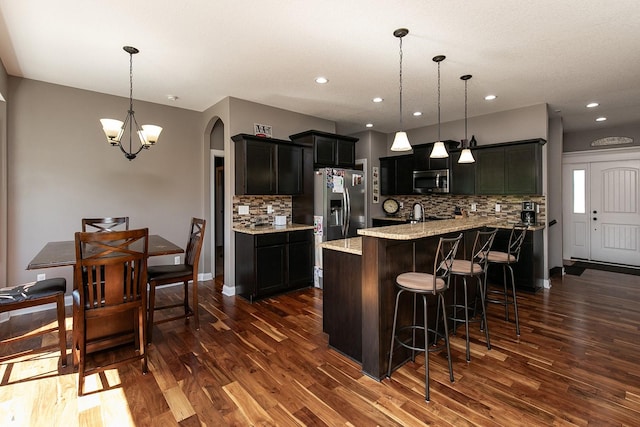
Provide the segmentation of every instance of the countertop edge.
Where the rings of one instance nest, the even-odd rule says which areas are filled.
[[[272,225],[255,227],[236,226],[232,227],[232,231],[241,233],[254,235],[278,233],[291,231],[310,230],[314,229],[314,225],[298,224],[292,223],[282,226],[276,226]]]
[[[338,251],[360,256],[362,255],[362,237],[352,237],[354,238],[340,239],[323,242],[319,245],[321,248],[331,250]]]

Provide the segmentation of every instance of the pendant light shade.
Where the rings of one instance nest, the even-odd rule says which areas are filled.
[[[440,64],[446,57],[443,55],[439,55],[432,58],[438,65],[437,90],[437,95],[438,129],[438,141],[434,145],[433,149],[430,155],[430,158],[446,158],[449,156],[445,146],[441,139],[440,126],[441,128],[441,120],[440,113],[441,115],[440,101],[441,97],[440,92]]]
[[[393,35],[400,39],[400,70],[399,74],[400,90],[400,96],[399,100],[400,110],[400,130],[396,134],[393,143],[391,147],[391,151],[407,151],[412,149],[406,133],[403,128],[402,121],[402,112],[403,114],[402,106],[403,96],[402,87],[402,61],[403,57],[402,46],[402,38],[408,34],[409,30],[405,28],[401,28],[394,31]]]
[[[462,140],[463,149],[461,152],[458,162],[462,164],[475,162],[474,158],[469,147],[469,143],[467,137],[467,81],[472,78],[472,75],[464,75],[459,78],[464,81],[465,85],[464,122],[465,132],[465,136],[463,142]]]
[[[434,146],[430,155],[430,158],[446,158],[448,157],[448,153],[445,146],[443,142],[439,141],[435,142]]]
[[[402,131],[397,131],[391,149],[393,151],[407,151],[413,149],[408,139],[406,132]]]

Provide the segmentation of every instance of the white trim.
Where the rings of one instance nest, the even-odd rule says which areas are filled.
[[[236,294],[236,290],[235,286],[228,286],[227,284],[223,284],[222,294],[226,296],[233,296]]]
[[[640,159],[640,147],[636,146],[632,147],[614,148],[609,149],[593,150],[570,152],[563,153],[562,160],[562,164],[595,162],[602,161],[610,161],[636,159]]]

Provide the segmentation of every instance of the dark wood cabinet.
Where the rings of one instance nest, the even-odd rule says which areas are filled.
[[[451,164],[451,153],[458,147],[459,143],[456,141],[448,140],[443,141],[450,157],[437,159],[429,158],[435,143],[413,145],[413,155],[414,159],[413,166],[413,170],[420,171],[449,169]]]
[[[329,167],[336,167],[350,169],[355,168],[355,144],[358,140],[358,138],[318,131],[310,130],[298,134],[290,135],[290,139],[297,144],[307,145],[313,147],[314,157],[314,168]]]
[[[492,147],[477,150],[473,153],[476,160],[476,194],[489,195],[504,194],[505,172],[504,163],[505,165],[505,152],[504,147]]]
[[[450,153],[451,161],[450,190],[452,194],[467,195],[471,195],[476,194],[475,185],[476,163],[464,163],[462,164],[458,163],[461,151],[455,150]]]
[[[236,232],[235,254],[236,258],[236,290],[239,295],[251,301],[275,294],[313,285],[313,230],[298,230],[300,231],[279,232],[255,235],[244,233]]]
[[[410,154],[401,156],[385,157],[379,159],[380,163],[380,191],[381,195],[408,195],[413,193],[413,155]]]
[[[518,263],[512,265],[517,290],[532,292],[538,291],[541,287],[544,274],[543,263],[543,230],[538,230],[534,231],[528,230],[521,248],[520,257]],[[506,251],[511,230],[499,229],[496,235],[492,249],[498,251]],[[487,280],[491,283],[502,285],[504,284],[502,265],[492,265],[487,272]],[[507,283],[510,285],[509,273],[507,268]]]
[[[235,175],[236,195],[293,195],[298,194],[302,191],[303,179],[303,147],[284,140],[268,139],[246,134],[240,134],[232,137],[235,143]]]
[[[542,145],[547,141],[540,139],[535,139],[476,148],[472,151],[476,161],[475,188],[476,194],[489,195],[514,194],[542,194]]]

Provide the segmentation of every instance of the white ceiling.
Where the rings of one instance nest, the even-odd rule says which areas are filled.
[[[411,31],[403,40],[404,126],[408,129],[437,123],[437,67],[431,57],[442,53],[448,57],[441,65],[442,122],[464,117],[464,85],[459,76],[472,73],[469,83],[469,117],[547,102],[563,120],[565,130],[580,130],[640,121],[640,3],[636,0],[439,0],[308,0],[106,0],[0,0],[0,57],[10,75],[128,97],[129,58],[121,46],[133,45],[142,51],[133,58],[134,98],[203,112],[227,95],[335,121],[341,134],[365,130],[365,123],[372,122],[375,130],[388,133],[399,128],[399,40],[391,33],[402,26]],[[321,75],[331,80],[325,85],[315,84],[314,78]],[[597,109],[587,110],[584,105],[591,100],[601,103]],[[492,92],[499,97],[490,103],[482,98]],[[609,118],[603,125],[593,121],[600,114]],[[374,96],[385,98],[382,104],[371,103]],[[417,109],[425,113],[417,119],[410,114]],[[179,100],[169,101],[167,95],[176,95]]]

